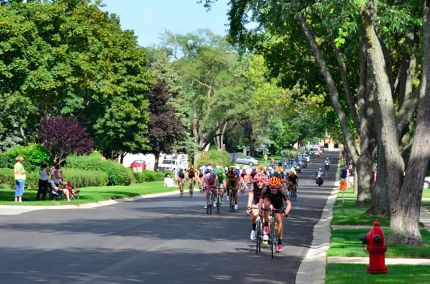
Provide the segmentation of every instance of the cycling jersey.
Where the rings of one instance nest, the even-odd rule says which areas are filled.
[[[265,187],[262,192],[263,198],[268,198],[273,206],[275,210],[283,210],[284,208],[284,201],[288,200],[288,198],[284,191],[282,191],[281,187],[277,188]]]
[[[221,186],[224,182],[224,178],[225,178],[224,174],[217,174],[216,177],[217,175],[218,182],[218,186]]]
[[[219,177],[215,176],[214,182],[213,184],[209,183],[209,178],[211,174],[209,173],[204,176],[204,183],[207,188],[216,188],[216,186],[218,183],[218,178]]]
[[[262,197],[263,190],[265,189],[265,186],[264,186],[260,188],[258,187],[258,183],[255,182],[253,186],[251,187],[250,192],[254,192],[252,204],[258,204],[260,200]]]
[[[189,179],[190,178],[194,178],[195,176],[195,172],[193,168],[190,168],[188,172]]]
[[[184,173],[182,172],[181,171],[178,175],[178,176],[180,179],[184,179],[185,177]]]
[[[293,175],[289,175],[287,178],[289,182],[291,182],[293,184],[297,185],[298,181],[298,179],[297,175],[291,176]]]

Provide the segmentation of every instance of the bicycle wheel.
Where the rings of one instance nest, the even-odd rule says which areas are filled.
[[[261,248],[262,234],[262,226],[261,219],[259,218],[257,218],[256,225],[256,252],[257,254],[261,252]]]
[[[220,214],[221,200],[220,194],[218,192],[216,198],[216,203],[217,213]]]
[[[273,219],[272,219],[270,225],[270,238],[271,254],[272,260],[274,257],[274,255],[276,251],[277,239],[277,233],[275,229],[275,223]],[[271,217],[273,218],[275,217]]]
[[[230,199],[229,197],[230,203],[230,212],[235,212],[235,207],[236,201],[233,190],[231,190],[230,193]]]

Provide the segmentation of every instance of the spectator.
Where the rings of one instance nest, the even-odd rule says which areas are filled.
[[[341,179],[346,179],[347,177],[347,173],[348,171],[346,166],[342,168],[341,171]]]
[[[70,202],[70,194],[68,189],[60,189],[59,185],[55,183],[55,181],[51,179],[50,184],[51,188],[51,192],[53,196],[57,197],[62,195],[63,193],[66,197],[68,202]]]
[[[59,163],[56,163],[53,171],[51,167],[51,180],[54,180],[55,184],[57,185],[61,185],[63,184],[63,180],[62,169],[61,171]]]
[[[352,187],[354,184],[354,170],[351,163],[350,165],[349,163],[349,166],[347,170],[347,185],[348,187]]]
[[[47,162],[43,161],[41,164],[39,171],[39,178],[38,191],[36,196],[36,200],[40,200],[40,195],[42,198],[42,200],[46,200],[46,196],[48,191],[48,184],[49,186],[48,179],[49,175],[47,167],[49,167],[48,166]]]
[[[22,202],[22,197],[24,193],[25,182],[26,176],[26,172],[23,165],[23,158],[22,156],[18,156],[17,158],[16,156],[16,162],[14,166],[14,174],[16,185],[15,198],[15,202]]]

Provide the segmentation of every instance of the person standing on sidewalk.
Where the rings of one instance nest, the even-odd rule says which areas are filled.
[[[23,165],[23,158],[22,156],[18,156],[17,158],[16,156],[16,162],[14,166],[14,173],[16,185],[15,198],[15,202],[22,202],[22,197],[24,193],[25,182],[26,176],[26,172]]]

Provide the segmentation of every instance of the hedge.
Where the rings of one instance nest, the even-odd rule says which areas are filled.
[[[0,168],[13,168],[17,156],[21,156],[25,159],[23,160],[24,168],[28,171],[33,171],[39,168],[42,161],[51,162],[51,158],[47,150],[40,144],[30,144],[24,147],[22,146],[18,146],[14,148],[1,153],[0,154]]]
[[[145,170],[140,173],[135,173],[134,176],[135,182],[138,183],[154,181],[163,181],[164,179],[165,174],[160,172],[156,172]]]
[[[133,180],[133,172],[129,169],[114,161],[104,159],[101,155],[97,153],[92,154],[87,156],[75,155],[71,155],[66,158],[66,166],[70,168],[74,168],[88,170],[93,170],[102,171],[107,173],[108,179],[108,185],[129,185]]]
[[[106,186],[108,182],[108,178],[107,174],[101,171],[95,171],[83,170],[71,168],[63,168],[63,181],[71,181],[73,187],[103,186]],[[12,169],[0,168],[0,184],[6,185],[10,188],[15,188],[15,182]],[[39,172],[28,172],[26,175],[26,180],[25,185],[26,189],[33,190],[38,190]]]

